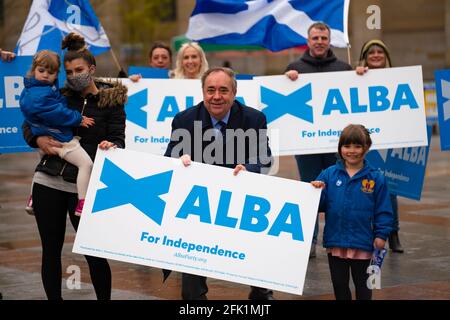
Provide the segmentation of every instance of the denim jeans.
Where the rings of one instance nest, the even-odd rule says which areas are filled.
[[[322,154],[298,155],[295,156],[297,163],[301,182],[309,182],[314,181],[323,170],[335,164],[337,159],[336,153],[326,153]],[[317,243],[318,234],[319,226],[319,220],[317,216],[312,242]]]

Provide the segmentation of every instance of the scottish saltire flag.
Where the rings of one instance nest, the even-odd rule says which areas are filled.
[[[272,51],[276,51],[307,44],[307,28],[314,22],[321,21],[327,23],[331,30],[331,45],[337,47],[347,47],[348,43],[347,23],[349,0],[209,0],[198,0],[189,21],[189,26],[186,35],[189,39],[205,43],[222,44],[235,44],[256,45],[264,47]]]
[[[61,43],[64,36],[71,32],[76,32],[82,35],[88,45],[91,52],[96,55],[109,50],[110,44],[106,34],[88,0],[33,0],[31,8],[15,50],[18,55],[34,55],[38,50],[49,49],[61,54]]]

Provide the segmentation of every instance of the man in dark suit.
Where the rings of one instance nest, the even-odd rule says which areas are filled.
[[[189,165],[191,160],[204,163],[232,168],[234,176],[240,171],[246,170],[258,173],[268,173],[272,162],[271,152],[268,144],[266,116],[261,112],[246,106],[235,100],[237,85],[234,73],[230,68],[213,68],[204,73],[202,79],[203,101],[195,106],[177,114],[173,119],[171,139],[164,156],[181,158],[185,166]],[[206,277],[182,273],[182,298],[188,300],[207,299],[208,288],[206,282]],[[261,300],[274,298],[271,290],[255,287],[251,287],[249,299]],[[169,271],[166,271],[164,276],[168,277]]]

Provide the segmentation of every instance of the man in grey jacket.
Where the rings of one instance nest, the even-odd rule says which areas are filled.
[[[306,73],[344,71],[353,70],[350,65],[342,61],[338,60],[330,48],[330,27],[326,24],[322,22],[316,22],[309,27],[308,32],[308,48],[300,59],[289,64],[284,74],[293,81],[297,80],[300,73]],[[297,163],[301,181],[308,182],[315,180],[321,171],[336,163],[336,158],[335,153],[326,153],[322,154],[295,155]],[[310,254],[310,258],[316,257],[315,248],[317,242],[318,228],[318,220],[317,218]]]

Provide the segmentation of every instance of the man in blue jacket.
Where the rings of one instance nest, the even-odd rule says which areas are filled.
[[[205,72],[202,78],[203,101],[195,106],[177,114],[173,119],[171,140],[164,155],[170,157],[181,158],[186,166],[191,160],[208,164],[232,168],[235,175],[240,171],[245,170],[258,173],[268,173],[272,162],[272,158],[266,133],[267,125],[266,117],[262,112],[246,106],[235,100],[237,89],[237,84],[234,73],[230,68],[213,68]],[[207,299],[208,288],[206,282],[206,277],[183,273],[182,278],[182,298],[186,300],[202,300]],[[274,299],[272,290],[255,287],[251,287],[249,299],[260,300]],[[171,271],[164,270],[165,278],[169,275]]]

